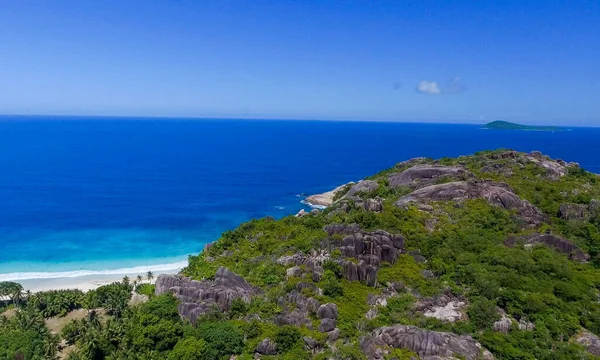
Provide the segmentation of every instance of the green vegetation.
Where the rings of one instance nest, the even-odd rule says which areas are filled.
[[[384,199],[382,213],[368,212],[359,206],[350,206],[343,212],[336,205],[316,215],[297,217],[255,219],[224,233],[218,241],[198,256],[191,256],[183,274],[197,280],[213,278],[218,268],[223,266],[240,275],[262,291],[248,302],[237,299],[232,301],[229,311],[214,310],[199,318],[195,327],[178,315],[178,300],[169,294],[154,296],[154,286],[142,283],[142,277],[104,286],[85,294],[73,290],[44,292],[28,296],[17,283],[0,283],[0,293],[15,314],[0,318],[0,359],[52,359],[58,355],[58,342],[63,339],[73,350],[68,359],[228,359],[235,355],[240,360],[253,358],[257,345],[267,337],[277,344],[276,353],[263,359],[367,359],[359,347],[359,339],[379,327],[399,324],[472,336],[499,359],[595,359],[575,338],[584,330],[600,335],[600,177],[572,166],[558,178],[548,176],[547,169],[521,155],[499,150],[483,152],[458,159],[443,158],[434,163],[451,166],[461,164],[480,178],[505,183],[520,197],[529,201],[546,215],[547,221],[535,228],[528,227],[515,211],[493,206],[483,199],[431,203],[428,210],[415,205],[396,207],[393,202],[411,191],[409,187],[390,188],[386,176],[413,165],[403,164],[370,177],[381,185],[371,193],[357,194],[362,200],[378,196]],[[365,231],[383,230],[404,236],[404,249],[394,263],[382,262],[377,273],[377,287],[371,287],[360,281],[348,281],[339,260],[358,262],[357,258],[346,258],[340,248],[343,235],[328,236],[322,227],[332,224],[357,224]],[[308,315],[309,326],[275,325],[276,319],[289,311],[282,300],[296,288],[303,296],[315,298],[320,304],[335,303],[338,309],[337,326],[340,338],[332,339],[318,331],[319,319],[313,310]],[[565,254],[543,245],[527,246],[521,243],[509,248],[504,242],[511,236],[527,236],[535,233],[549,233],[566,238],[591,256],[588,262],[573,261]],[[452,323],[425,316],[416,306],[417,301],[449,293],[467,303],[463,319]],[[288,276],[285,271],[294,265],[282,265],[281,257],[313,252],[329,254],[320,277],[312,278],[306,263],[300,264],[300,276]],[[50,334],[42,318],[62,316],[81,308],[90,310],[85,318],[69,322],[59,334]],[[567,220],[558,215],[562,203],[581,206],[583,216]],[[495,332],[493,323],[500,319],[500,309],[513,321],[508,333]],[[385,359],[409,359],[417,355],[409,349],[391,349]],[[134,306],[127,306],[133,289],[138,293],[149,295],[150,301]],[[369,304],[369,299],[389,292],[393,282],[397,291],[382,304]],[[454,180],[443,177],[435,180],[436,184]],[[308,347],[304,338],[310,338],[315,343]],[[519,323],[532,325],[528,328],[519,328]]]
[[[509,130],[524,130],[547,131],[563,131],[567,129],[557,127],[549,126],[534,126],[524,125],[503,121],[498,120],[486,124],[481,128],[484,129]]]

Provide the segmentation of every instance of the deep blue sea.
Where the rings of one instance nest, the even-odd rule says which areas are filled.
[[[12,117],[0,116],[0,280],[96,273],[152,265],[155,270],[171,268],[191,254],[197,254],[207,242],[217,239],[222,232],[252,218],[269,215],[279,217],[294,214],[302,208],[300,193],[312,194],[329,190],[342,183],[358,180],[411,157],[426,156],[435,158],[468,154],[484,149],[509,148],[524,151],[539,150],[551,156],[578,162],[588,170],[600,173],[600,128],[580,128],[559,132],[482,130],[476,125],[363,122],[211,120],[148,119],[142,118]]]

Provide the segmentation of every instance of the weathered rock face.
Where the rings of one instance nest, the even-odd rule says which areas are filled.
[[[419,300],[416,305],[416,309],[423,312],[424,316],[438,319],[445,322],[456,322],[465,318],[465,308],[467,304],[465,300],[457,298],[450,294],[442,294],[432,297]]]
[[[557,216],[565,220],[583,220],[588,219],[591,213],[586,205],[578,204],[565,203],[560,205],[560,207]]]
[[[326,303],[328,304],[321,305],[318,310],[317,315],[320,320],[320,323],[318,329],[320,332],[327,333],[334,331],[336,328],[336,321],[338,314],[338,310],[336,305],[332,303]],[[337,335],[339,338],[339,329]],[[335,337],[335,333],[333,336]]]
[[[377,198],[373,198],[365,200],[363,207],[368,211],[375,212],[379,212],[383,211],[383,202],[381,198],[375,197]]]
[[[329,236],[337,234],[342,235],[348,234],[352,234],[356,233],[360,231],[360,228],[358,224],[329,224],[331,225],[326,225],[323,229],[324,231],[328,233]]]
[[[181,301],[178,307],[180,316],[187,319],[194,325],[198,317],[207,313],[216,307],[221,311],[228,311],[234,299],[240,299],[248,304],[252,296],[258,294],[260,290],[251,286],[240,276],[223,267],[218,269],[214,280],[209,280],[197,281],[172,275],[167,275],[163,274],[158,276],[156,281],[155,294],[159,295],[170,292]]]
[[[368,180],[362,180],[352,186],[348,191],[342,198],[342,199],[352,197],[358,193],[362,192],[366,193],[377,190],[379,186],[379,185],[376,181]]]
[[[593,355],[600,356],[600,338],[589,331],[585,331],[576,336],[575,341],[585,347],[587,351]]]
[[[455,359],[459,356],[468,360],[490,360],[494,359],[493,355],[482,347],[476,340],[469,336],[461,336],[450,333],[429,331],[412,326],[396,325],[395,326],[385,327],[374,330],[370,335],[362,339],[360,345],[362,350],[369,359],[378,360],[383,359],[387,348],[407,349],[415,352],[424,360],[430,360]]]
[[[358,263],[348,260],[343,261],[341,264],[344,270],[344,274],[345,278],[351,281],[363,281],[369,286],[375,286],[377,282],[377,273],[381,262],[384,261],[394,264],[397,260],[400,252],[404,246],[404,237],[398,234],[391,234],[385,231],[378,230],[373,232],[358,232],[344,237],[339,249],[344,256],[358,259]]]
[[[567,255],[572,260],[583,262],[589,260],[589,255],[585,254],[579,247],[570,241],[562,237],[550,234],[534,234],[532,235],[518,238],[512,237],[505,241],[505,245],[511,247],[520,241],[521,241],[526,245],[542,244],[552,248],[559,252]]]
[[[533,331],[535,328],[535,324],[531,322],[527,321],[523,320],[525,319],[520,319],[518,325],[519,330],[526,331]]]
[[[503,315],[498,321],[494,322],[493,326],[493,330],[502,333],[507,334],[511,329],[513,324],[511,319],[505,315]]]
[[[457,180],[464,180],[475,176],[471,172],[462,167],[458,167],[437,165],[416,165],[401,172],[390,175],[388,179],[390,187],[408,186],[417,187],[432,186],[436,179],[443,177],[448,177]]]
[[[459,181],[430,186],[418,189],[407,195],[400,198],[394,205],[402,207],[411,202],[442,201],[460,201],[468,199],[474,199],[483,198],[492,205],[516,211],[520,217],[530,226],[537,226],[544,222],[545,218],[542,212],[527,201],[523,200],[513,193],[507,185],[503,184],[486,181]]]
[[[321,332],[329,332],[334,330],[336,325],[336,321],[332,319],[322,319],[320,322],[318,329]]]
[[[546,169],[546,177],[552,180],[557,180],[561,177],[567,174],[568,170],[567,168],[568,166],[564,161],[558,160],[553,160],[548,157],[542,156],[541,152],[535,151],[527,155],[525,155],[525,159],[529,161],[542,168]]]
[[[333,200],[337,193],[344,190],[348,184],[355,184],[351,182],[352,183],[345,184],[338,187],[333,190],[320,194],[311,195],[305,198],[306,202],[314,206],[327,207],[333,204]]]
[[[263,355],[274,355],[277,353],[277,349],[276,345],[273,341],[268,338],[265,338],[264,340],[260,342],[256,349],[256,353]]]
[[[567,203],[561,204],[558,212],[557,216],[565,220],[576,220],[587,221],[594,216],[600,215],[600,202],[596,199],[592,199],[588,205],[580,204]]]
[[[317,312],[319,319],[331,319],[336,320],[338,316],[338,312],[337,305],[333,303],[328,303],[320,306]]]
[[[297,290],[293,290],[284,297],[280,297],[278,300],[278,306],[284,309],[282,313],[276,316],[274,320],[275,324],[279,326],[287,325],[302,326],[307,326],[308,328],[312,328],[312,324],[308,314],[312,313],[315,314],[318,310],[320,306],[319,302],[315,299],[311,297],[306,297],[300,293],[301,289],[308,285],[299,285],[302,283],[298,283]]]
[[[374,212],[379,212],[383,211],[383,199],[376,196],[376,197],[364,199],[357,196],[350,197],[344,198],[339,202],[335,204],[335,210],[330,213],[330,215],[340,213],[347,213],[354,209],[363,209],[367,211]]]

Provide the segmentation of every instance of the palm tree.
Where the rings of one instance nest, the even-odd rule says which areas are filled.
[[[51,334],[49,334],[45,339],[43,345],[44,354],[46,359],[55,359],[55,357],[59,342],[59,340],[58,336],[55,336]]]
[[[89,310],[87,316],[87,324],[93,328],[98,329],[102,328],[101,327],[101,323],[98,315],[96,311],[94,310]]]
[[[128,276],[124,276],[122,279],[122,283],[125,285],[129,285],[130,281],[130,280]]]
[[[23,301],[23,289],[19,284],[19,287],[15,288],[11,296],[13,304],[18,308],[20,303],[22,299]]]
[[[151,281],[154,277],[154,273],[153,275],[152,271],[148,271],[146,275],[146,277],[149,283],[150,281],[151,283]]]
[[[139,283],[140,283],[144,280],[143,279],[142,275],[137,275],[137,278],[136,278]]]

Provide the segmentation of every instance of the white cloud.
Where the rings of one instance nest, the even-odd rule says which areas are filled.
[[[416,91],[421,93],[430,94],[441,94],[441,91],[437,83],[432,81],[428,81],[422,80],[417,86]]]
[[[434,81],[428,81],[424,80],[420,82],[417,86],[415,90],[420,93],[433,95],[446,94],[456,94],[464,92],[466,90],[466,86],[461,81],[460,77],[456,77],[449,80],[442,86],[438,85],[438,83]]]

